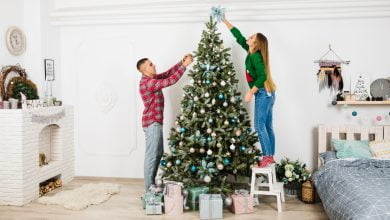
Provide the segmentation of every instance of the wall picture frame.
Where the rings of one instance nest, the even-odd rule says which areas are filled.
[[[54,60],[50,59],[44,59],[45,73],[45,80],[48,81],[53,81],[55,80],[54,69]]]

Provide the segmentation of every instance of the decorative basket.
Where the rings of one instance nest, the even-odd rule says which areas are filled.
[[[315,201],[315,192],[313,184],[311,180],[309,180],[302,184],[302,189],[301,198],[302,196],[301,200],[306,203],[314,203]]]

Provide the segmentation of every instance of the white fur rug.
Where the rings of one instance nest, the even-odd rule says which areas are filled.
[[[50,205],[54,204],[55,205],[61,205],[68,209],[73,210],[81,210],[86,208],[90,205],[99,204],[104,202],[108,200],[111,196],[111,195],[119,193],[119,185],[115,184],[105,183],[100,183],[96,184],[85,184],[78,188],[72,190],[64,191],[59,192],[53,196],[44,196],[38,199],[38,203]]]

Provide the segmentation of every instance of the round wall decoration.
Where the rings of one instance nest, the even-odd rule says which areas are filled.
[[[372,82],[370,86],[370,90],[371,96],[376,98],[380,97],[385,98],[387,94],[387,97],[390,97],[390,80],[384,78],[380,78]]]
[[[22,30],[15,26],[10,26],[12,27],[9,27],[6,33],[6,44],[9,51],[12,55],[17,56],[22,55],[24,52],[26,48],[26,38]]]

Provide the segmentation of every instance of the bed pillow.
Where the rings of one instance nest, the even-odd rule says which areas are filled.
[[[369,142],[369,148],[373,156],[377,158],[386,159],[390,159],[390,141],[388,140],[384,140],[380,141],[373,141]]]
[[[368,141],[364,140],[365,141],[349,140],[342,140],[332,139],[332,144],[336,150],[337,152],[336,151],[337,158],[369,158],[372,156],[368,145]]]
[[[335,160],[337,159],[336,152],[334,151],[325,151],[327,152],[323,152],[319,154],[319,156],[323,164],[324,164],[330,161]]]

